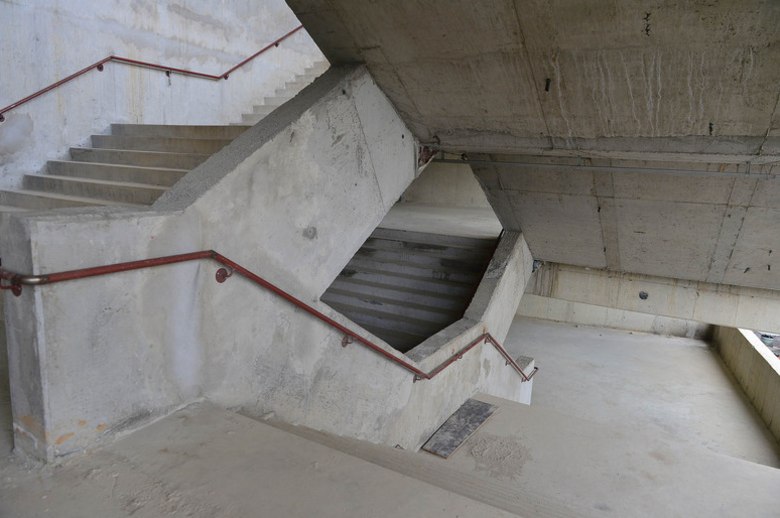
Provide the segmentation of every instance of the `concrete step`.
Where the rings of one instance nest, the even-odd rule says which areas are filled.
[[[455,297],[468,297],[473,296],[474,286],[457,283],[420,278],[395,275],[390,276],[381,271],[364,269],[359,271],[346,268],[342,272],[339,278],[347,278],[353,282],[360,282],[371,285],[377,285],[387,288],[393,288],[412,289],[424,293],[435,293]]]
[[[431,336],[448,325],[441,322],[434,322],[412,318],[392,313],[373,309],[374,306],[369,307],[363,306],[355,306],[337,303],[328,304],[355,322],[362,325],[365,324],[374,328],[384,329],[408,334],[418,336],[425,338]]]
[[[403,352],[459,320],[463,315],[475,293],[497,245],[497,239],[475,239],[383,229],[376,229],[320,299]]]
[[[197,403],[177,411],[88,454],[76,455],[44,474],[10,465],[4,470],[0,515],[11,518],[54,517],[118,518],[132,515],[140,518],[209,517],[232,518],[240,517],[329,518],[362,517],[401,518],[450,518],[454,517],[511,518],[506,512],[407,476],[250,418],[204,403]]]
[[[287,102],[295,97],[296,93],[290,92],[280,92],[273,96],[269,97],[264,97],[263,101],[261,106],[280,106]]]
[[[254,125],[260,122],[267,115],[263,114],[256,114],[242,114],[242,120],[241,124],[250,124]]]
[[[146,167],[90,162],[64,161],[49,161],[45,169],[49,175],[76,177],[121,182],[129,182],[168,187],[187,174],[188,170],[184,169],[177,169]]]
[[[494,248],[463,248],[424,244],[394,240],[369,238],[360,249],[364,250],[387,251],[405,255],[418,256],[423,256],[435,258],[488,262],[494,253]]]
[[[365,308],[410,318],[422,319],[428,322],[447,323],[453,322],[462,316],[464,308],[460,311],[445,310],[407,303],[400,303],[373,296],[362,296],[339,290],[328,290],[320,300],[330,305],[337,304],[344,306],[351,306],[359,308]]]
[[[284,103],[278,102],[277,103],[262,105],[257,105],[253,106],[252,114],[265,116],[275,110]]]
[[[482,276],[480,271],[461,271],[456,268],[442,266],[431,268],[420,266],[410,262],[398,261],[385,261],[362,255],[355,255],[348,264],[347,269],[359,271],[380,271],[388,275],[400,275],[427,280],[443,281],[471,285],[478,283]]]
[[[510,513],[515,516],[546,518],[576,518],[594,516],[604,516],[603,511],[562,502],[560,496],[556,496],[554,483],[547,492],[531,491],[519,485],[509,476],[499,476],[491,477],[487,471],[489,467],[481,465],[487,472],[481,472],[477,469],[472,472],[451,467],[445,460],[424,452],[415,452],[374,444],[356,439],[332,435],[307,428],[271,420],[270,425],[304,438],[421,481],[437,486]],[[471,452],[469,441],[460,450]],[[493,463],[500,465],[503,459],[499,456]]]
[[[70,155],[73,160],[81,162],[93,162],[109,164],[127,165],[143,167],[154,167],[190,170],[198,166],[211,155],[206,153],[177,153],[154,151],[144,151],[117,149],[75,148],[70,148]]]
[[[452,258],[444,258],[424,253],[417,253],[408,249],[394,250],[375,249],[364,246],[354,256],[378,262],[404,264],[426,269],[440,271],[456,271],[474,273],[480,275],[484,272],[490,258],[482,255],[481,260],[477,260],[462,253],[458,255],[454,254]],[[466,249],[455,249],[462,251]]]
[[[405,289],[398,287],[389,287],[381,285],[361,283],[348,278],[338,277],[333,283],[329,289],[343,294],[350,294],[357,297],[372,297],[378,300],[388,301],[398,304],[418,305],[428,308],[437,308],[444,312],[457,312],[459,308],[464,308],[464,302],[458,298],[436,293]]]
[[[163,187],[135,183],[110,181],[49,175],[25,175],[23,181],[24,189],[32,191],[39,191],[83,198],[93,198],[115,202],[139,205],[150,205],[167,190]]]
[[[457,236],[437,235],[419,232],[381,228],[377,228],[372,234],[371,238],[399,241],[406,243],[414,243],[424,245],[431,247],[440,246],[455,248],[460,248],[494,250],[497,244],[497,239],[463,237]]]
[[[93,148],[134,150],[143,151],[159,151],[179,153],[214,154],[232,141],[229,139],[208,139],[186,138],[158,137],[128,136],[102,135],[95,135],[91,137]]]
[[[242,128],[238,126],[220,125],[154,125],[132,124],[111,124],[111,134],[119,136],[135,136],[185,138],[210,139],[234,139],[242,133],[246,128]]]
[[[117,203],[110,200],[105,200],[40,191],[20,190],[13,191],[0,191],[0,205],[12,206],[28,210],[45,210],[81,206],[122,205],[129,205],[127,204]]]
[[[0,205],[0,213],[22,212],[29,210],[22,207],[18,207],[9,205]]]

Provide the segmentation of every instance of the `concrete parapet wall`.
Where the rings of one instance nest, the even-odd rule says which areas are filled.
[[[717,284],[635,274],[622,273],[553,263],[544,263],[531,279],[526,293],[568,302],[580,303],[709,324],[775,331],[780,331],[780,291]]]
[[[714,332],[713,342],[720,355],[741,386],[776,439],[780,442],[780,359],[774,356],[753,332],[749,330],[717,326]]]
[[[261,124],[249,130],[171,189],[153,210],[136,212],[119,209],[66,210],[57,214],[18,214],[2,219],[3,266],[15,271],[45,273],[213,248],[308,302],[315,302],[416,175],[415,141],[364,68],[332,70]],[[146,422],[196,397],[210,397],[239,406],[273,399],[271,371],[277,366],[282,380],[291,373],[287,364],[277,365],[261,352],[276,353],[297,365],[317,364],[307,352],[330,343],[331,333],[305,315],[257,288],[239,291],[242,281],[233,278],[225,284],[214,283],[215,265],[202,261],[26,289],[18,299],[5,292],[14,421],[18,447],[48,460],[76,451]],[[267,393],[257,391],[258,384],[247,384],[230,366],[241,368],[246,379],[260,376]],[[284,390],[295,391],[294,375]]]
[[[414,448],[465,400],[479,390],[521,401],[531,384],[515,385],[520,379],[491,347],[479,347],[433,380],[414,383],[412,374],[356,343],[342,348],[342,334],[236,274],[220,285],[213,280],[217,264],[200,261],[24,289],[21,298],[5,295],[16,447],[48,460],[90,447],[136,428],[199,397],[258,416],[273,412],[279,420],[377,442]],[[67,210],[56,214],[16,214],[2,220],[1,248],[9,251],[3,265],[14,271],[45,273],[208,249],[215,250],[283,288],[342,324],[353,325],[318,299],[417,174],[415,140],[364,67],[331,69],[303,92],[193,171],[147,211],[116,209]],[[520,235],[507,236],[475,300],[482,310],[475,323],[503,340],[530,271],[530,256]],[[391,354],[402,354],[376,339]],[[510,377],[504,392],[496,387]]]
[[[708,337],[711,330],[711,325],[693,321],[613,308],[534,295],[529,293],[524,295],[518,307],[517,315],[527,317],[592,326],[605,327],[672,336],[699,338],[703,339]]]
[[[10,104],[110,55],[219,75],[300,24],[283,0],[241,1],[227,0],[216,5],[206,0],[185,1],[127,2],[112,0],[63,0],[55,2],[0,2],[0,19],[13,23],[13,30],[0,31],[0,60],[5,71],[0,77],[0,108]],[[176,124],[224,124],[237,121],[257,103],[323,56],[306,32],[301,31],[230,75],[228,81],[212,81],[112,63],[107,63],[102,73],[94,70],[47,94],[5,114],[6,121],[0,125],[0,187],[17,187],[23,174],[37,172],[47,160],[64,158],[69,147],[85,144],[92,133],[105,133],[111,123]]]

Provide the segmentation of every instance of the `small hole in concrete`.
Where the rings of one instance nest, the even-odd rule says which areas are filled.
[[[642,300],[647,300],[649,296],[649,294],[645,291],[640,291],[639,294],[639,298]]]

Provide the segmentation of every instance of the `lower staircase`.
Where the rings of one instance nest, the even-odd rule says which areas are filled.
[[[474,295],[497,245],[498,239],[470,238],[379,228],[372,234],[320,299],[401,352],[406,352],[428,338],[461,318]]]
[[[152,204],[173,184],[279,106],[293,97],[327,68],[327,62],[315,64],[277,90],[273,96],[264,98],[262,105],[253,107],[253,112],[242,116],[243,122],[229,125],[159,125],[113,124],[109,135],[91,135],[91,147],[69,149],[70,160],[50,160],[40,173],[24,175],[20,189],[0,191],[0,212],[36,211],[81,206],[147,206]]]

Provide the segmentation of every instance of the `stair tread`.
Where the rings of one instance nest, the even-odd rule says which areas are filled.
[[[0,204],[0,212],[26,212],[31,210],[29,209],[10,205],[6,205]]]
[[[117,202],[103,199],[70,195],[63,194],[46,191],[43,191],[24,189],[7,190],[0,190],[0,193],[5,192],[27,196],[31,196],[77,202],[80,203],[86,203],[96,205],[110,205],[136,207],[144,207],[144,205],[138,204],[134,204],[123,202]]]
[[[168,188],[155,185],[132,182],[127,182],[77,177],[43,174],[31,174],[25,176],[57,179],[65,182],[80,183],[86,183],[100,185],[104,185],[120,187],[128,187],[142,189],[149,189],[164,192]]]
[[[380,305],[396,306],[419,310],[440,313],[445,315],[452,316],[459,311],[456,309],[450,309],[401,300],[393,299],[386,297],[372,295],[336,288],[331,288],[323,296],[322,300],[327,302],[327,294],[333,294],[353,298],[370,304],[373,300],[382,304]]]
[[[89,162],[77,160],[51,160],[47,163],[62,164],[75,164],[82,165],[86,167],[104,167],[119,168],[127,170],[134,170],[157,171],[168,172],[185,173],[190,171],[190,169],[172,168],[162,167],[144,166],[121,164],[106,162]]]
[[[169,155],[181,155],[191,157],[207,157],[211,156],[211,153],[199,153],[181,152],[169,151],[147,150],[138,150],[119,148],[97,148],[86,146],[88,147],[71,147],[72,150],[90,150],[102,152],[112,152],[110,151],[128,153],[148,154]]]

